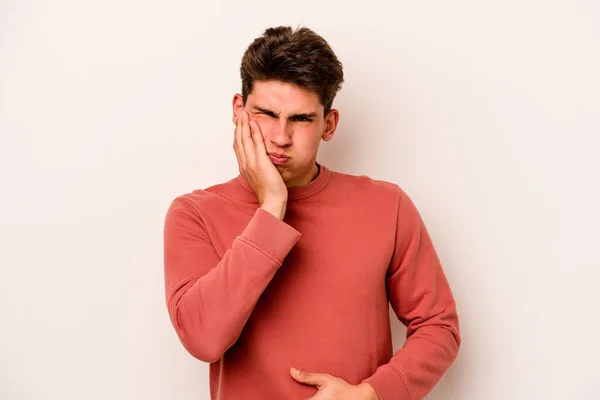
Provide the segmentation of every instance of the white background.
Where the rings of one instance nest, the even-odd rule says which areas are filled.
[[[355,3],[343,1],[263,2],[229,2],[112,0],[106,1],[1,1],[0,6],[0,398],[5,400],[208,399],[208,367],[185,352],[168,320],[163,290],[162,229],[166,209],[174,196],[230,179],[239,172],[232,146],[231,98],[240,88],[239,65],[244,48],[269,25],[308,26],[326,38],[344,64],[346,82],[334,104],[342,114],[335,140],[322,144],[318,160],[332,169],[399,183],[415,201],[433,238],[458,303],[463,339],[459,358],[429,397],[436,400],[589,399],[600,397],[599,249],[600,203],[600,8],[595,0],[413,1]],[[404,332],[397,321],[394,325],[395,347],[401,346]]]

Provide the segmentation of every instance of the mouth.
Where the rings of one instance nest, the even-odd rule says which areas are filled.
[[[282,165],[286,163],[289,159],[289,157],[282,155],[275,154],[271,153],[268,154],[268,155],[272,162],[277,165]]]

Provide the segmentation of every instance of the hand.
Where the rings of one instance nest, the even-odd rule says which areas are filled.
[[[239,114],[236,121],[236,126],[233,146],[238,162],[240,174],[243,176],[257,196],[261,207],[265,202],[280,205],[287,204],[288,193],[287,188],[279,172],[268,156],[263,137],[258,125],[255,121],[249,121],[249,117],[244,110],[240,110]]]
[[[365,382],[358,385],[351,385],[343,379],[327,374],[310,373],[296,370],[293,367],[290,372],[294,379],[301,383],[317,387],[319,392],[309,399],[318,400],[381,400],[372,386]]]

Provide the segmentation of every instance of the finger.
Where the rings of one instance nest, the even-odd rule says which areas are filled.
[[[240,168],[240,173],[241,171],[241,166],[242,164],[240,155],[238,153],[237,135],[238,127],[238,120],[236,117],[236,127],[234,131],[233,146],[234,151],[238,164],[238,165]]]
[[[248,115],[244,112],[242,119],[242,129],[241,134],[243,146],[245,153],[247,163],[248,162],[253,162],[255,158],[255,151],[254,142],[251,136],[250,130],[249,119]]]
[[[293,378],[299,382],[309,385],[315,386],[319,388],[326,384],[331,378],[329,374],[325,374],[311,373],[298,370],[293,368],[289,371]]]
[[[243,149],[241,134],[242,130],[242,116],[243,110],[241,110],[238,115],[236,122],[236,127],[234,135],[234,148],[239,165],[241,170],[246,168],[246,158]]]
[[[263,136],[259,126],[258,125],[255,121],[250,121],[250,125],[252,136],[257,154],[265,155],[267,154]]]

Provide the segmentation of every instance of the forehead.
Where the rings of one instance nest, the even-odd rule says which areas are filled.
[[[248,96],[247,101],[247,106],[259,106],[275,112],[304,113],[309,113],[313,112],[319,114],[323,112],[323,108],[316,93],[300,88],[295,85],[278,81],[258,81],[254,83],[252,91]]]

